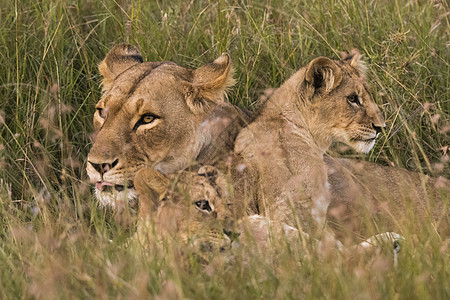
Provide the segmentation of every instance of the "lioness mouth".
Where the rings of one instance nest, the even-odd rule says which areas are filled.
[[[123,191],[125,188],[125,186],[123,185],[114,185],[115,190],[119,192]],[[127,186],[127,190],[128,189],[134,188],[134,186],[135,185],[131,184]]]
[[[96,188],[101,192],[111,192],[113,191],[113,187],[116,191],[120,192],[124,190],[126,186],[122,185],[114,184],[107,182],[96,182]],[[134,184],[132,183],[130,183],[127,187],[127,189],[130,189],[134,188]]]

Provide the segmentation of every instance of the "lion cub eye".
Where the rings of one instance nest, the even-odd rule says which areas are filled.
[[[211,206],[210,205],[208,200],[203,199],[201,200],[200,200],[193,202],[194,205],[201,210],[208,211],[206,212],[211,212],[212,210]]]
[[[103,119],[106,119],[106,116],[104,114],[104,110],[101,108],[96,108],[97,111],[99,116]]]
[[[347,97],[348,102],[352,104],[361,105],[360,99],[359,99],[358,95],[354,94],[351,94],[351,95]]]

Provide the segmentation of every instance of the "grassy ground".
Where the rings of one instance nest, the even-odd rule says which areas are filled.
[[[365,55],[375,98],[385,113],[388,125],[373,152],[366,159],[430,174],[449,177],[450,113],[450,8],[447,1],[354,0],[192,1],[38,1],[3,1],[0,10],[0,224],[0,298],[125,298],[146,297],[207,299],[302,298],[417,298],[450,299],[450,241],[425,224],[421,236],[411,232],[402,250],[397,268],[393,268],[391,248],[385,247],[369,255],[331,257],[320,260],[298,245],[285,246],[282,240],[274,248],[277,255],[240,253],[228,264],[217,258],[207,267],[190,255],[180,256],[172,242],[163,243],[163,247],[153,251],[130,241],[133,231],[133,218],[113,215],[96,207],[84,170],[90,143],[94,105],[100,96],[97,66],[114,43],[128,42],[139,46],[147,60],[172,60],[184,66],[196,67],[227,51],[233,59],[238,83],[231,91],[229,100],[243,107],[251,107],[264,88],[278,86],[297,69],[316,56],[323,55],[338,58],[341,51],[357,47]],[[347,156],[357,156],[339,146],[335,150]],[[411,228],[417,226],[412,219]]]

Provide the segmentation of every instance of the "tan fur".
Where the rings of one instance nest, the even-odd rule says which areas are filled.
[[[385,126],[383,117],[371,96],[360,65],[360,57],[351,57],[342,61],[336,61],[323,57],[318,57],[297,72],[279,88],[275,90],[263,107],[257,119],[239,133],[235,145],[235,158],[232,171],[235,183],[236,206],[242,203],[247,211],[267,216],[276,221],[283,222],[309,233],[320,232],[325,224],[326,214],[330,198],[326,165],[323,160],[323,156],[333,141],[339,141],[349,144],[359,151],[368,152],[372,147],[377,134],[374,126],[381,128]],[[350,102],[357,95],[359,104]]]
[[[432,224],[443,237],[450,234],[450,215],[449,210],[450,182],[443,178],[436,179],[405,170],[362,161],[332,158],[324,155],[329,145],[336,141],[344,142],[363,152],[368,152],[374,143],[354,142],[354,138],[359,139],[365,135],[376,136],[371,125],[384,127],[384,119],[370,96],[365,78],[365,66],[358,51],[353,51],[353,56],[346,56],[343,61],[334,61],[324,58],[316,58],[306,67],[300,70],[278,89],[274,91],[263,107],[259,117],[239,134],[235,144],[236,157],[232,168],[235,184],[235,211],[245,211],[249,214],[257,213],[268,217],[274,222],[282,222],[311,233],[317,225],[323,226],[326,218],[330,227],[339,239],[354,244],[379,233],[393,231],[405,234],[403,224],[414,219],[421,224]],[[358,107],[347,101],[346,97],[356,92],[361,99],[362,105]],[[319,87],[314,84],[315,76],[324,81]],[[319,77],[315,72],[323,72]]]
[[[92,182],[97,184],[96,195],[102,205],[120,207],[136,197],[133,186],[133,177],[139,169],[145,167],[155,168],[164,174],[170,174],[182,169],[195,162],[213,164],[225,158],[232,150],[234,139],[241,127],[246,124],[247,116],[234,106],[224,101],[226,89],[234,83],[232,76],[233,72],[229,55],[224,54],[212,62],[193,70],[181,67],[171,62],[144,62],[138,49],[130,45],[116,45],[100,64],[99,69],[103,77],[103,94],[96,106],[97,110],[94,116],[95,140],[88,155],[87,172]],[[141,123],[146,115],[147,124]]]
[[[143,62],[142,57],[140,51],[135,47],[131,45],[125,44],[120,44],[111,49],[106,58],[99,64],[99,70],[103,77],[102,83],[103,91],[109,90],[112,86],[116,77],[126,70],[135,65]]]

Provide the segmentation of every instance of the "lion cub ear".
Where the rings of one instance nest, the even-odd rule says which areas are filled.
[[[305,72],[306,94],[307,98],[311,98],[313,94],[319,90],[323,91],[324,93],[328,93],[338,86],[340,84],[342,77],[341,72],[339,68],[331,59],[324,57],[318,57],[311,61],[308,65]]]
[[[193,112],[205,112],[212,103],[216,104],[222,102],[226,93],[227,88],[231,87],[236,82],[233,78],[233,70],[230,57],[227,53],[224,53],[212,62],[200,67],[193,72],[192,92],[188,93],[187,98],[187,104]]]
[[[352,49],[350,53],[352,55],[347,58],[347,61],[350,60],[350,65],[356,70],[357,70],[359,76],[364,79],[366,75],[367,69],[366,65],[362,59],[363,56],[358,49]]]
[[[134,179],[134,186],[139,199],[139,215],[143,217],[147,216],[157,209],[160,203],[160,201],[165,194],[167,190],[169,183],[169,179],[162,174],[158,171],[150,168],[143,168],[137,172]]]
[[[120,44],[113,47],[108,53],[103,61],[98,65],[100,73],[103,77],[102,83],[103,91],[109,90],[117,76],[127,69],[139,63],[143,62],[142,56],[138,48],[132,45],[126,44]]]

